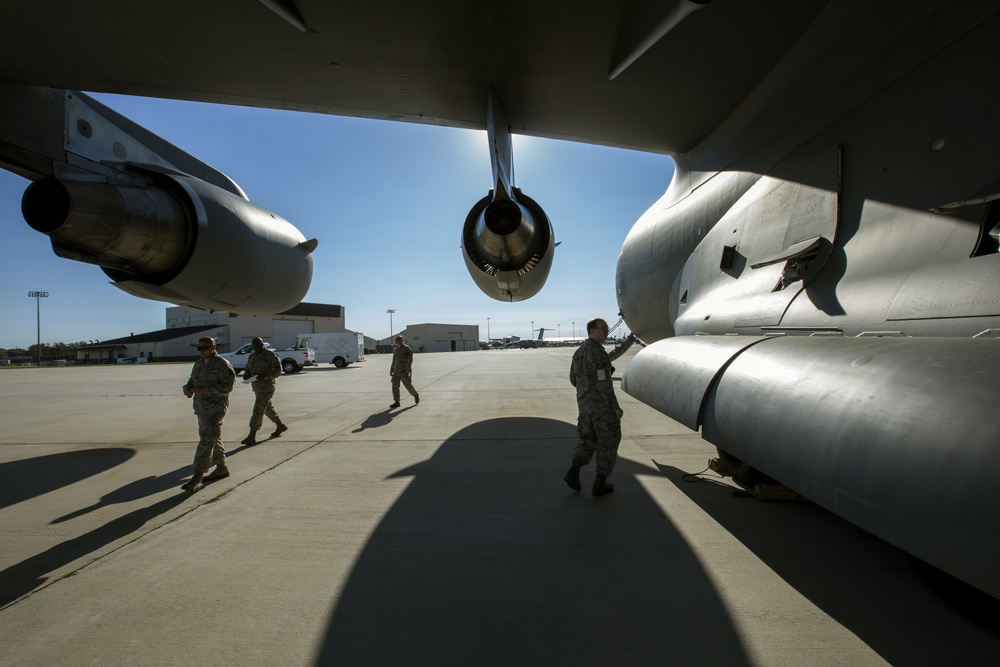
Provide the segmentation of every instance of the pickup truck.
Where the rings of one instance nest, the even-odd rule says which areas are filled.
[[[280,358],[283,371],[288,374],[300,372],[304,366],[315,365],[315,350],[308,348],[297,349],[274,350]],[[248,343],[234,351],[219,355],[228,360],[236,371],[242,371],[246,365],[246,361],[253,350],[252,344]],[[265,342],[264,346],[268,349],[273,349],[269,343]]]

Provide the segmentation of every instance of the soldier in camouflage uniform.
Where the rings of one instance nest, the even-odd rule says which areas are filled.
[[[579,441],[575,449],[571,467],[563,479],[575,491],[581,491],[580,468],[589,463],[595,452],[597,456],[596,477],[592,491],[594,496],[601,496],[613,492],[613,485],[605,481],[611,474],[617,458],[617,452],[621,439],[621,421],[623,414],[614,392],[612,377],[615,370],[603,345],[608,336],[608,324],[602,319],[596,318],[587,323],[588,338],[573,355],[569,378],[577,392]]]
[[[199,423],[199,442],[196,450],[193,467],[194,471],[192,478],[181,487],[192,492],[201,489],[203,478],[207,481],[229,477],[221,432],[222,426],[229,404],[229,395],[235,384],[235,371],[227,360],[217,354],[215,342],[211,337],[202,337],[196,345],[201,358],[195,362],[189,380],[183,387],[184,396],[193,399],[193,407]],[[206,479],[205,475],[213,464],[217,467]]]
[[[400,406],[400,393],[399,386],[401,381],[415,400],[415,404],[419,404],[420,398],[418,392],[413,388],[411,379],[413,354],[411,348],[403,343],[403,337],[398,335],[395,339],[396,348],[393,352],[393,358],[390,370],[390,375],[392,379],[392,390],[393,402],[389,408],[396,408]]]
[[[243,376],[244,380],[255,377],[251,385],[255,395],[255,402],[249,425],[250,431],[248,436],[241,441],[245,445],[256,445],[256,434],[262,425],[265,414],[277,427],[270,437],[278,437],[287,429],[274,408],[271,400],[275,392],[275,381],[282,373],[281,361],[276,352],[265,347],[262,338],[254,338],[251,342],[253,349],[247,360]]]

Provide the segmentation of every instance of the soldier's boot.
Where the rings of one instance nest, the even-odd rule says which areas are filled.
[[[195,492],[202,488],[202,482],[204,475],[204,473],[195,471],[190,480],[181,487],[183,489],[190,492]]]
[[[396,408],[400,407],[400,402],[397,400],[390,404],[389,408]]]
[[[288,430],[287,426],[281,422],[278,422],[275,431],[271,435],[272,438],[280,436],[283,432]]]
[[[258,429],[251,429],[249,433],[241,442],[241,444],[248,445],[253,445],[257,443],[255,437]]]
[[[601,496],[612,493],[614,489],[612,484],[606,482],[606,476],[597,474],[592,490],[592,496]]]
[[[415,394],[414,395],[415,404],[419,404],[420,400],[420,398],[419,393]]]
[[[231,475],[226,465],[220,464],[208,475],[203,480],[207,482],[225,478]]]
[[[570,468],[564,477],[565,483],[572,489],[578,493],[581,489],[580,474],[581,464],[577,462],[573,462]]]

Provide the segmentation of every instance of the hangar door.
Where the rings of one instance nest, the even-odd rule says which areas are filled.
[[[314,321],[310,320],[273,320],[273,337],[271,343],[276,349],[286,349],[290,347],[298,334],[305,333],[314,333]]]

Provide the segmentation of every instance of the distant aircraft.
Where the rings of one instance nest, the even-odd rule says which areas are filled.
[[[544,338],[544,332],[548,329],[539,327],[537,341],[542,346],[550,345],[555,346],[562,346],[579,345],[587,338],[583,337],[583,338],[574,336],[568,337],[552,337]]]
[[[667,193],[638,220],[621,247],[614,284],[621,314],[635,337],[647,344],[624,371],[623,390],[695,430],[716,447],[727,470],[748,485],[767,476],[991,596],[1000,597],[1000,511],[993,492],[1000,474],[1000,422],[994,415],[1000,382],[1000,79],[995,72],[1000,16],[995,0],[856,3],[848,0],[578,2],[567,12],[563,3],[328,3],[312,0],[145,3],[56,1],[0,4],[0,165],[34,181],[22,201],[28,223],[51,236],[57,255],[101,265],[118,286],[140,296],[211,308],[275,313],[308,288],[312,247],[291,225],[250,203],[228,178],[74,90],[134,94],[487,129],[495,182],[460,224],[463,260],[480,289],[497,299],[517,300],[538,292],[551,264],[555,240],[546,214],[514,185],[510,132],[671,154],[677,167]]]

